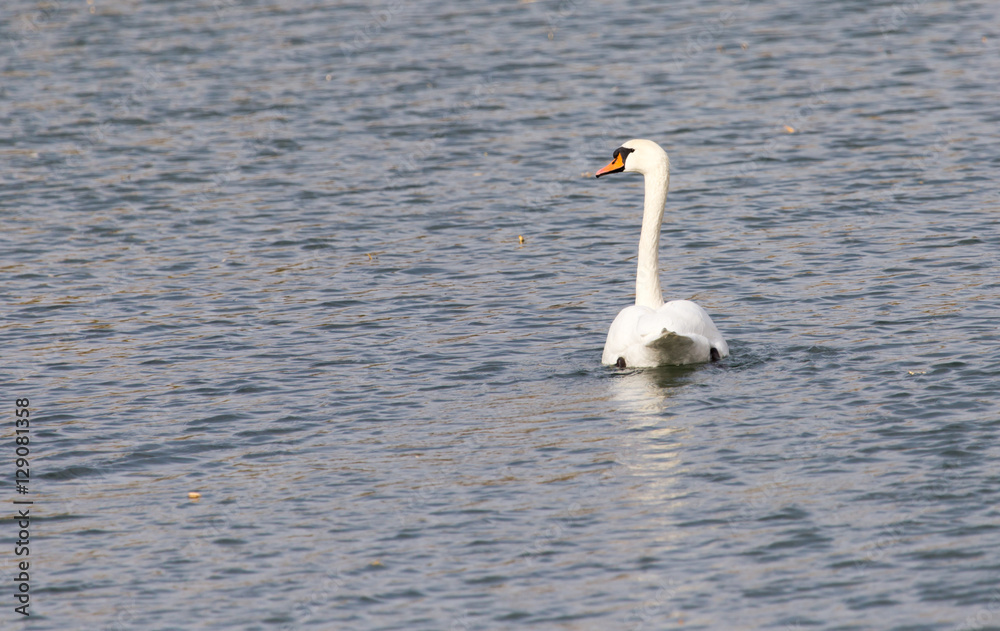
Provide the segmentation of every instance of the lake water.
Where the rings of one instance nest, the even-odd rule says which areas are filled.
[[[4,445],[6,480],[15,480],[15,400],[30,398],[30,480],[24,494],[7,485],[0,628],[41,630],[208,629],[911,630],[1000,630],[1000,188],[1000,4],[985,1],[609,3],[574,0],[446,3],[259,1],[15,0],[3,4],[0,32],[0,184]],[[623,140],[655,139],[671,154],[672,174],[660,260],[665,294],[702,303],[728,340],[733,354],[717,364],[641,371],[600,366],[605,333],[617,311],[632,302],[642,191],[641,176],[592,177]],[[31,501],[30,557],[16,557],[16,500]],[[30,559],[30,618],[14,612],[19,560]]]

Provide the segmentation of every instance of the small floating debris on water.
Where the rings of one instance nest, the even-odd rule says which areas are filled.
[[[524,244],[525,242],[523,235],[519,235],[518,238],[520,244]]]
[[[926,374],[926,371],[920,370],[911,370],[907,372],[909,373],[908,374],[912,376],[915,375],[922,375]]]
[[[384,566],[383,565],[383,564],[380,560],[376,559],[370,563],[371,566],[380,567]]]
[[[795,133],[796,129],[791,126],[787,125],[785,125],[784,128],[788,133]]]
[[[198,492],[193,491],[188,493],[188,498],[192,500],[198,500],[201,498],[201,494]]]

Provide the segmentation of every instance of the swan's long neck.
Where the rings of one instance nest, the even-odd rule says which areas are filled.
[[[639,245],[636,284],[636,305],[657,309],[664,304],[658,270],[658,256],[660,233],[669,180],[669,166],[665,160],[663,165],[659,165],[645,174],[645,187],[644,210]]]

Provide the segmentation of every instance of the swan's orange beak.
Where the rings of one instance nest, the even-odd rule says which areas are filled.
[[[620,152],[616,152],[613,161],[601,169],[596,172],[595,177],[599,178],[603,175],[620,172],[624,171],[625,166]]]

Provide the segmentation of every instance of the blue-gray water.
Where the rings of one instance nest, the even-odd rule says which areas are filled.
[[[261,1],[4,1],[0,31],[0,240],[4,511],[0,629],[203,629],[926,630],[1000,629],[1000,225],[1000,88],[1000,7],[994,2],[601,2],[582,0],[443,3]],[[592,177],[621,142],[635,136],[658,140],[672,157],[672,178],[660,260],[666,297],[699,300],[731,343],[732,356],[713,366],[624,372],[599,366],[607,326],[632,297],[642,192],[640,176]],[[14,613],[14,497],[32,500],[30,619]],[[31,398],[31,481],[28,495],[14,493],[13,415],[18,397]]]

